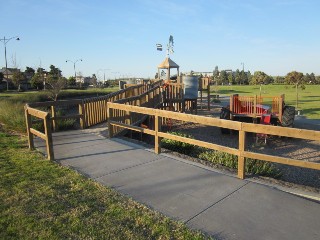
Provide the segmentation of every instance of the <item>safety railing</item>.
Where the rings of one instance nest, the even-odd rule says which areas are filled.
[[[320,164],[318,163],[299,160],[290,158],[252,152],[246,149],[246,136],[248,132],[255,133],[269,134],[271,135],[295,138],[310,140],[320,141],[320,131],[316,131],[263,125],[239,122],[188,114],[156,109],[127,105],[116,103],[108,103],[108,116],[109,136],[113,137],[115,133],[114,128],[124,128],[154,136],[155,140],[155,153],[161,153],[161,139],[164,138],[191,144],[201,147],[224,152],[238,156],[238,178],[245,179],[245,159],[249,158],[289,165],[294,166],[320,170]],[[190,122],[210,126],[231,129],[239,132],[239,139],[238,148],[233,148],[198,140],[188,138],[174,135],[162,131],[161,127],[162,119],[164,118],[168,118],[180,121]],[[129,116],[131,113],[149,115],[155,121],[149,126],[153,127],[146,128],[138,126],[134,126],[126,123],[120,118],[115,118],[115,112],[118,114],[125,113]]]

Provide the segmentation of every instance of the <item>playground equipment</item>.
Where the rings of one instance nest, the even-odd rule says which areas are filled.
[[[286,105],[284,101],[285,97],[284,95],[276,96],[240,96],[237,94],[230,96],[230,105],[221,109],[220,115],[220,119],[224,119],[245,122],[262,123],[261,119],[264,114],[270,114],[270,124],[275,125],[286,127],[293,127],[295,114],[295,107]],[[222,133],[228,133],[230,130],[222,128]]]

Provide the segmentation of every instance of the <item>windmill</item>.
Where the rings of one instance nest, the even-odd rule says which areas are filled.
[[[174,42],[173,37],[174,36],[170,35],[168,45],[167,43],[166,56],[169,57],[169,55],[174,53],[173,46],[174,48]],[[156,44],[157,49],[158,51],[162,51],[163,47],[162,48],[162,44]]]

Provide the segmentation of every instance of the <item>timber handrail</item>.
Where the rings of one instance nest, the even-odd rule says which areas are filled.
[[[46,144],[47,156],[49,160],[53,160],[54,159],[54,155],[52,137],[51,124],[51,120],[48,112],[46,112],[31,108],[28,104],[25,107],[25,114],[26,120],[27,132],[29,147],[30,149],[34,149],[34,141],[33,139],[34,135],[35,135],[39,137],[44,140],[45,140]],[[32,116],[43,120],[44,133],[32,127]]]
[[[245,158],[251,158],[266,161],[319,170],[320,170],[320,163],[303,161],[290,158],[276,156],[272,155],[250,152],[245,149],[246,134],[249,132],[254,133],[260,133],[311,140],[320,141],[320,131],[307,130],[275,126],[271,126],[239,122],[214,118],[188,114],[156,109],[113,103],[109,102],[108,105],[108,115],[109,137],[113,137],[114,133],[113,128],[116,127],[126,128],[135,131],[152,135],[155,137],[155,152],[160,154],[161,150],[160,141],[163,138],[179,141],[214,150],[222,151],[228,153],[238,156],[238,178],[245,179]],[[170,134],[161,131],[161,118],[169,118],[177,120],[191,122],[210,126],[227,128],[239,131],[239,143],[238,148],[232,148],[220,145]],[[120,118],[118,117],[117,121],[114,120],[115,115],[122,111],[144,114],[151,116],[154,121],[154,130],[140,127],[132,126],[123,122],[119,122]]]

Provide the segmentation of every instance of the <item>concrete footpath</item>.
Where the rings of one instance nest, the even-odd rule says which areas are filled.
[[[115,138],[111,140],[84,130],[55,133],[53,138],[55,159],[63,165],[68,166],[95,180],[120,192],[172,218],[183,222],[192,228],[200,230],[220,239],[320,239],[320,204],[282,191],[247,180],[240,180],[234,177],[225,175],[207,167],[166,154],[155,155],[152,149],[146,149],[141,146]],[[40,150],[44,150],[44,143],[37,139],[36,144]]]

